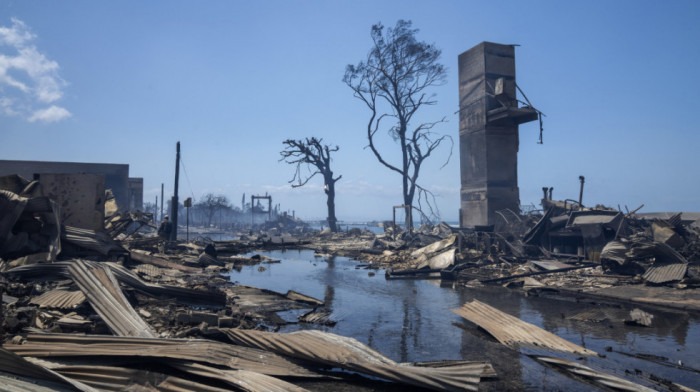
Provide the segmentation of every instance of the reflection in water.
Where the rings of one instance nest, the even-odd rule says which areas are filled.
[[[231,271],[231,281],[282,292],[293,290],[324,300],[327,308],[341,320],[333,327],[304,324],[291,324],[282,328],[281,333],[302,329],[319,329],[355,338],[396,361],[407,362],[462,359],[491,361],[499,375],[498,379],[482,383],[482,390],[589,390],[590,386],[582,384],[541,365],[515,351],[506,348],[480,329],[450,311],[473,299],[477,299],[514,316],[544,328],[572,342],[604,354],[607,358],[585,358],[582,363],[637,382],[645,382],[634,374],[635,368],[695,388],[700,388],[700,383],[695,374],[606,351],[606,346],[618,351],[653,354],[668,357],[671,362],[681,361],[688,366],[700,369],[700,322],[685,315],[653,311],[656,317],[654,328],[633,327],[618,323],[609,324],[574,321],[566,318],[576,313],[601,306],[542,297],[527,297],[518,292],[498,287],[470,288],[441,288],[432,281],[396,280],[385,281],[379,271],[376,276],[369,276],[369,271],[355,268],[358,263],[343,257],[314,258],[312,250],[264,252],[269,257],[283,259],[282,263],[268,264],[265,271],[258,271],[256,266],[244,266],[240,272]],[[546,353],[553,356],[566,357],[557,353]]]

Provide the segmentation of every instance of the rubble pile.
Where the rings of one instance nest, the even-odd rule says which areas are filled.
[[[491,363],[461,361],[405,365],[396,363],[351,338],[325,333],[275,334],[282,325],[294,322],[331,326],[336,323],[324,302],[295,291],[283,293],[235,284],[226,274],[245,265],[277,262],[255,251],[291,248],[313,249],[318,256],[339,255],[355,258],[367,269],[386,269],[386,279],[440,279],[470,286],[494,284],[527,291],[533,294],[574,293],[700,310],[700,303],[694,294],[700,267],[700,226],[678,214],[660,220],[603,208],[590,209],[552,202],[543,216],[503,214],[505,225],[466,230],[442,223],[408,231],[386,222],[383,235],[357,229],[337,233],[313,231],[300,220],[283,215],[280,220],[233,233],[234,241],[216,241],[200,236],[192,241],[165,241],[156,236],[151,214],[119,211],[112,198],[106,196],[104,230],[69,226],[61,222],[61,206],[44,194],[39,183],[12,176],[0,178],[0,284],[2,291],[0,374],[13,373],[12,383],[47,383],[57,390],[121,390],[154,386],[159,390],[268,390],[303,390],[288,379],[342,379],[346,376],[329,370],[341,368],[408,385],[438,390],[477,390],[481,379],[497,377]],[[501,324],[487,324],[494,317],[513,320],[492,307],[465,307],[464,317],[482,325],[506,345],[507,334],[527,330],[533,336],[520,344],[544,340],[552,344],[553,337],[528,325],[509,322],[515,331],[504,331]],[[637,309],[625,317],[625,322],[649,327],[655,316]],[[575,372],[579,364],[549,357],[532,358]],[[276,313],[302,309],[296,321],[285,320]],[[656,291],[638,294],[642,288]]]
[[[561,202],[548,201],[549,209],[539,217],[531,215],[512,220],[497,231],[492,227],[478,230],[458,229],[443,223],[407,231],[386,223],[384,233],[378,235],[357,229],[343,233],[326,233],[308,238],[308,243],[304,247],[313,249],[320,255],[331,254],[352,257],[366,264],[367,268],[386,269],[386,278],[391,279],[420,278],[450,280],[469,285],[497,284],[528,289],[544,287],[581,290],[589,288],[603,289],[608,287],[635,285],[648,288],[662,286],[678,289],[698,286],[700,274],[700,231],[698,223],[676,214],[664,219],[644,217],[633,212],[627,214],[604,207],[586,208]]]
[[[281,378],[342,380],[346,375],[328,371],[333,367],[379,376],[394,382],[440,390],[444,384],[455,390],[476,390],[481,377],[495,377],[495,372],[488,362],[443,364],[433,369],[431,364],[411,366],[396,364],[357,341],[331,334],[314,337],[327,340],[311,357],[295,360],[295,351],[277,354],[273,348],[248,348],[238,341],[232,344],[233,331],[246,330],[276,331],[287,322],[276,313],[300,308],[299,322],[331,325],[335,323],[323,302],[298,292],[281,293],[232,283],[225,274],[245,264],[256,264],[276,261],[260,255],[242,256],[257,248],[270,249],[309,244],[309,226],[289,217],[240,234],[235,241],[212,241],[203,237],[191,242],[173,242],[161,240],[154,234],[150,215],[139,212],[119,212],[114,200],[107,195],[105,229],[98,231],[61,224],[60,206],[43,194],[40,184],[13,176],[0,179],[0,282],[2,296],[2,316],[0,326],[4,344],[0,352],[0,378],[15,389],[56,390],[192,390],[301,391],[306,390]],[[328,361],[351,347],[357,352],[356,364],[348,364],[346,359],[334,364]],[[332,346],[339,339],[343,339],[341,346]],[[466,375],[454,378],[456,371]]]

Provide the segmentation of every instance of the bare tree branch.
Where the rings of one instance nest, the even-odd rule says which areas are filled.
[[[434,134],[432,130],[437,124],[445,122],[444,118],[438,121],[419,124],[412,132],[407,132],[415,115],[422,106],[434,105],[437,101],[425,91],[431,87],[444,84],[446,77],[446,68],[438,62],[441,51],[433,46],[416,40],[417,29],[413,29],[410,21],[399,20],[395,27],[386,29],[380,24],[372,25],[371,34],[373,45],[366,59],[355,65],[347,65],[343,80],[353,91],[354,96],[364,102],[371,112],[367,125],[368,146],[380,163],[389,169],[400,174],[402,178],[404,204],[412,206],[416,189],[421,193],[425,191],[417,182],[422,164],[445,140],[449,139],[451,148],[446,163],[450,160],[453,143],[451,136]],[[384,158],[375,144],[377,133],[380,129],[385,129],[395,142],[399,144],[402,158],[400,164],[391,163]],[[424,201],[429,204],[432,212],[434,200],[426,197]],[[394,122],[385,127],[381,121],[392,118]],[[408,223],[410,228],[411,218],[409,209]]]
[[[304,186],[314,177],[320,173],[324,180],[324,191],[327,196],[328,216],[328,223],[332,231],[337,231],[334,200],[335,196],[335,183],[342,178],[342,175],[334,178],[331,168],[331,153],[335,152],[339,150],[338,146],[331,146],[322,144],[323,139],[319,139],[313,137],[303,140],[297,140],[289,139],[282,142],[286,147],[280,153],[281,157],[279,161],[284,161],[295,166],[294,174],[292,178],[289,182],[293,188]],[[306,169],[306,173],[301,172]]]

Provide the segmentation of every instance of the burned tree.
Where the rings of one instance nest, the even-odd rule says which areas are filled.
[[[300,187],[304,185],[317,174],[322,174],[324,181],[324,190],[327,196],[328,215],[327,219],[329,227],[332,232],[337,232],[334,198],[335,198],[335,182],[339,180],[343,175],[333,178],[333,173],[330,166],[331,160],[331,153],[339,150],[339,146],[322,145],[322,139],[313,138],[302,140],[295,140],[289,139],[284,141],[285,149],[279,153],[282,156],[281,161],[296,165],[294,176],[289,182],[293,187]]]
[[[229,202],[227,197],[223,195],[216,195],[209,193],[202,197],[201,201],[197,202],[194,206],[196,210],[200,210],[207,220],[207,227],[210,227],[213,219],[216,213],[222,211],[231,209]]]
[[[371,113],[367,126],[368,145],[380,163],[401,175],[402,179],[403,201],[407,207],[406,226],[412,228],[412,212],[416,190],[418,190],[418,211],[424,214],[421,208],[421,198],[425,201],[432,214],[431,193],[417,183],[421,165],[444,140],[453,141],[449,135],[438,135],[431,131],[437,123],[445,122],[444,118],[439,121],[412,123],[414,116],[422,106],[435,105],[434,95],[428,95],[427,88],[444,84],[446,75],[445,67],[438,62],[441,51],[433,46],[416,40],[417,29],[413,29],[410,21],[399,20],[394,28],[385,29],[382,24],[372,25],[371,36],[374,44],[365,60],[356,65],[348,65],[343,80],[354,92],[354,96],[366,104]],[[393,164],[386,160],[375,145],[375,137],[380,129],[385,130],[400,146],[402,158],[400,164]]]

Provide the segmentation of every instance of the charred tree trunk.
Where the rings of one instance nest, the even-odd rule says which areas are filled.
[[[328,212],[327,219],[329,227],[332,232],[338,232],[337,221],[335,214],[335,182],[339,180],[342,176],[333,179],[333,173],[331,169],[331,153],[339,150],[338,146],[332,147],[322,144],[322,139],[317,139],[314,137],[304,140],[293,140],[289,139],[283,142],[286,146],[286,149],[280,152],[283,160],[290,164],[296,164],[295,176],[289,181],[293,187],[299,187],[304,185],[317,174],[322,174],[324,181],[324,191],[327,196],[327,204]],[[303,167],[316,169],[311,171],[309,175],[304,175],[300,172]]]
[[[338,232],[337,224],[337,220],[335,214],[335,188],[334,186],[335,182],[332,177],[332,172],[328,172],[328,174],[324,176],[325,183],[324,190],[327,196],[327,202],[328,214],[327,219],[329,227],[332,232]]]

